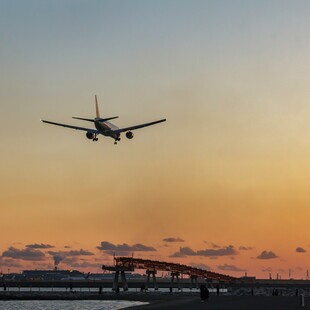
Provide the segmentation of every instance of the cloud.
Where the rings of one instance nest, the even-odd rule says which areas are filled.
[[[203,263],[192,263],[194,262],[190,263],[190,266],[201,269],[210,271],[211,269],[211,267]]]
[[[67,252],[63,252],[65,253],[65,256],[91,256],[95,254],[91,252],[86,250],[81,249],[79,250],[72,250]]]
[[[201,250],[195,251],[188,247],[180,247],[180,248],[179,252],[174,253],[171,257],[176,257],[193,256],[197,256],[212,257],[227,256],[236,255],[237,251],[235,250],[234,246],[231,245],[229,246],[217,249],[211,249]]]
[[[217,266],[218,269],[223,271],[227,271],[242,272],[247,271],[246,269],[242,269],[236,266],[227,264],[223,264],[225,265],[221,265]]]
[[[42,252],[38,250],[30,248],[22,249],[17,249],[13,247],[9,247],[7,250],[2,253],[2,257],[8,257],[14,259],[19,259],[29,261],[41,261],[45,259],[45,254]]]
[[[180,247],[180,248],[179,252],[184,255],[187,256],[196,256],[197,254],[197,252],[196,252],[190,248],[188,247]]]
[[[73,268],[94,268],[101,269],[102,267],[102,262],[100,263],[96,263],[82,260],[75,257],[68,257],[63,260],[63,264],[64,263]]]
[[[166,242],[184,242],[184,240],[178,237],[174,238],[175,237],[167,237],[169,238],[164,238],[163,241]]]
[[[186,257],[186,255],[179,252],[176,252],[172,254],[168,257],[175,258],[182,258]]]
[[[239,250],[246,251],[255,249],[253,248],[255,247],[248,246],[239,246]]]
[[[80,249],[80,250],[62,251],[48,251],[48,254],[53,255],[59,255],[63,257],[74,256],[90,256],[95,254],[91,252],[86,250]]]
[[[125,243],[121,244],[115,245],[111,243],[106,241],[102,241],[100,246],[96,247],[100,250],[112,255],[115,253],[113,252],[120,252],[124,254],[124,255],[128,253],[135,252],[145,252],[156,251],[156,249],[150,246],[148,246],[141,244],[135,244],[131,246]]]
[[[221,247],[221,246],[217,244],[213,243],[211,243],[211,246],[216,249],[222,248]]]
[[[48,244],[44,244],[43,243],[39,244],[30,244],[26,245],[26,248],[39,249],[47,249],[54,248],[54,246]]]
[[[306,253],[307,252],[304,248],[300,247],[297,247],[296,250],[297,253]]]
[[[263,251],[258,257],[257,255],[257,259],[271,259],[278,258],[278,257],[274,252],[270,251]]]
[[[88,256],[94,255],[93,253],[86,250],[80,249],[80,250],[62,251],[48,251],[48,254],[52,256],[54,260],[54,265],[57,266],[58,266],[61,261],[67,262],[64,260],[69,257]]]
[[[211,248],[221,248],[221,246],[212,242],[211,242],[204,240],[204,243],[209,244],[213,247]]]
[[[14,267],[19,268],[23,267],[23,265],[14,259],[8,258],[9,259],[5,259],[1,257],[0,258],[0,263],[3,268],[3,266],[6,267]]]
[[[202,256],[219,256],[236,255],[237,253],[237,252],[232,245],[229,245],[229,246],[217,249],[211,249],[201,250],[197,251],[197,255]]]

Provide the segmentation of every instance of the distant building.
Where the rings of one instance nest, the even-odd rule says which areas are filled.
[[[241,279],[240,280],[244,281],[245,282],[255,282],[256,281],[256,277],[254,276],[243,276],[239,278]]]
[[[81,272],[76,270],[24,270],[21,275],[21,278],[27,280],[77,280],[81,280],[85,279],[85,275]]]

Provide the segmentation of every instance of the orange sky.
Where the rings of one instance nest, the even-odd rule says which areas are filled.
[[[310,5],[306,2],[281,1],[252,3],[223,1],[172,1],[124,2],[105,1],[87,4],[83,1],[55,1],[42,5],[32,1],[17,4],[6,2],[0,5],[0,24],[5,31],[1,41],[0,61],[2,66],[0,89],[1,114],[0,131],[1,172],[0,187],[1,224],[0,265],[2,272],[22,270],[26,268],[52,268],[55,253],[61,255],[60,267],[99,272],[101,264],[112,263],[112,252],[120,256],[125,246],[128,255],[209,267],[214,271],[240,276],[247,272],[258,277],[280,276],[287,279],[289,268],[294,278],[305,278],[308,267],[310,236],[308,232],[310,171],[309,78],[310,61],[309,22]],[[94,94],[98,96],[102,116],[121,116],[114,123],[121,127],[167,118],[166,123],[135,131],[133,140],[124,137],[116,147],[111,139],[102,137],[95,143],[87,140],[84,133],[42,124],[40,118],[86,126],[70,117],[95,117]],[[165,238],[179,238],[184,241],[166,242]]]

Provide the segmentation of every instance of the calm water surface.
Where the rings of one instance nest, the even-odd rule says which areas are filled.
[[[111,310],[122,309],[131,306],[141,305],[148,304],[143,302],[129,301],[0,301],[0,309],[3,310]]]

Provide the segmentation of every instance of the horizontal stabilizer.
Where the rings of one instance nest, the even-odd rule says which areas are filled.
[[[101,122],[104,122],[110,120],[118,118],[118,116],[114,117],[104,118],[97,118],[95,119]]]
[[[118,116],[115,117],[103,118],[90,119],[77,117],[71,117],[74,119],[82,120],[86,121],[93,122],[96,120],[97,121],[103,122],[114,119],[118,118]]]
[[[74,119],[82,120],[92,122],[94,122],[94,119],[81,118],[77,117],[71,117]]]

